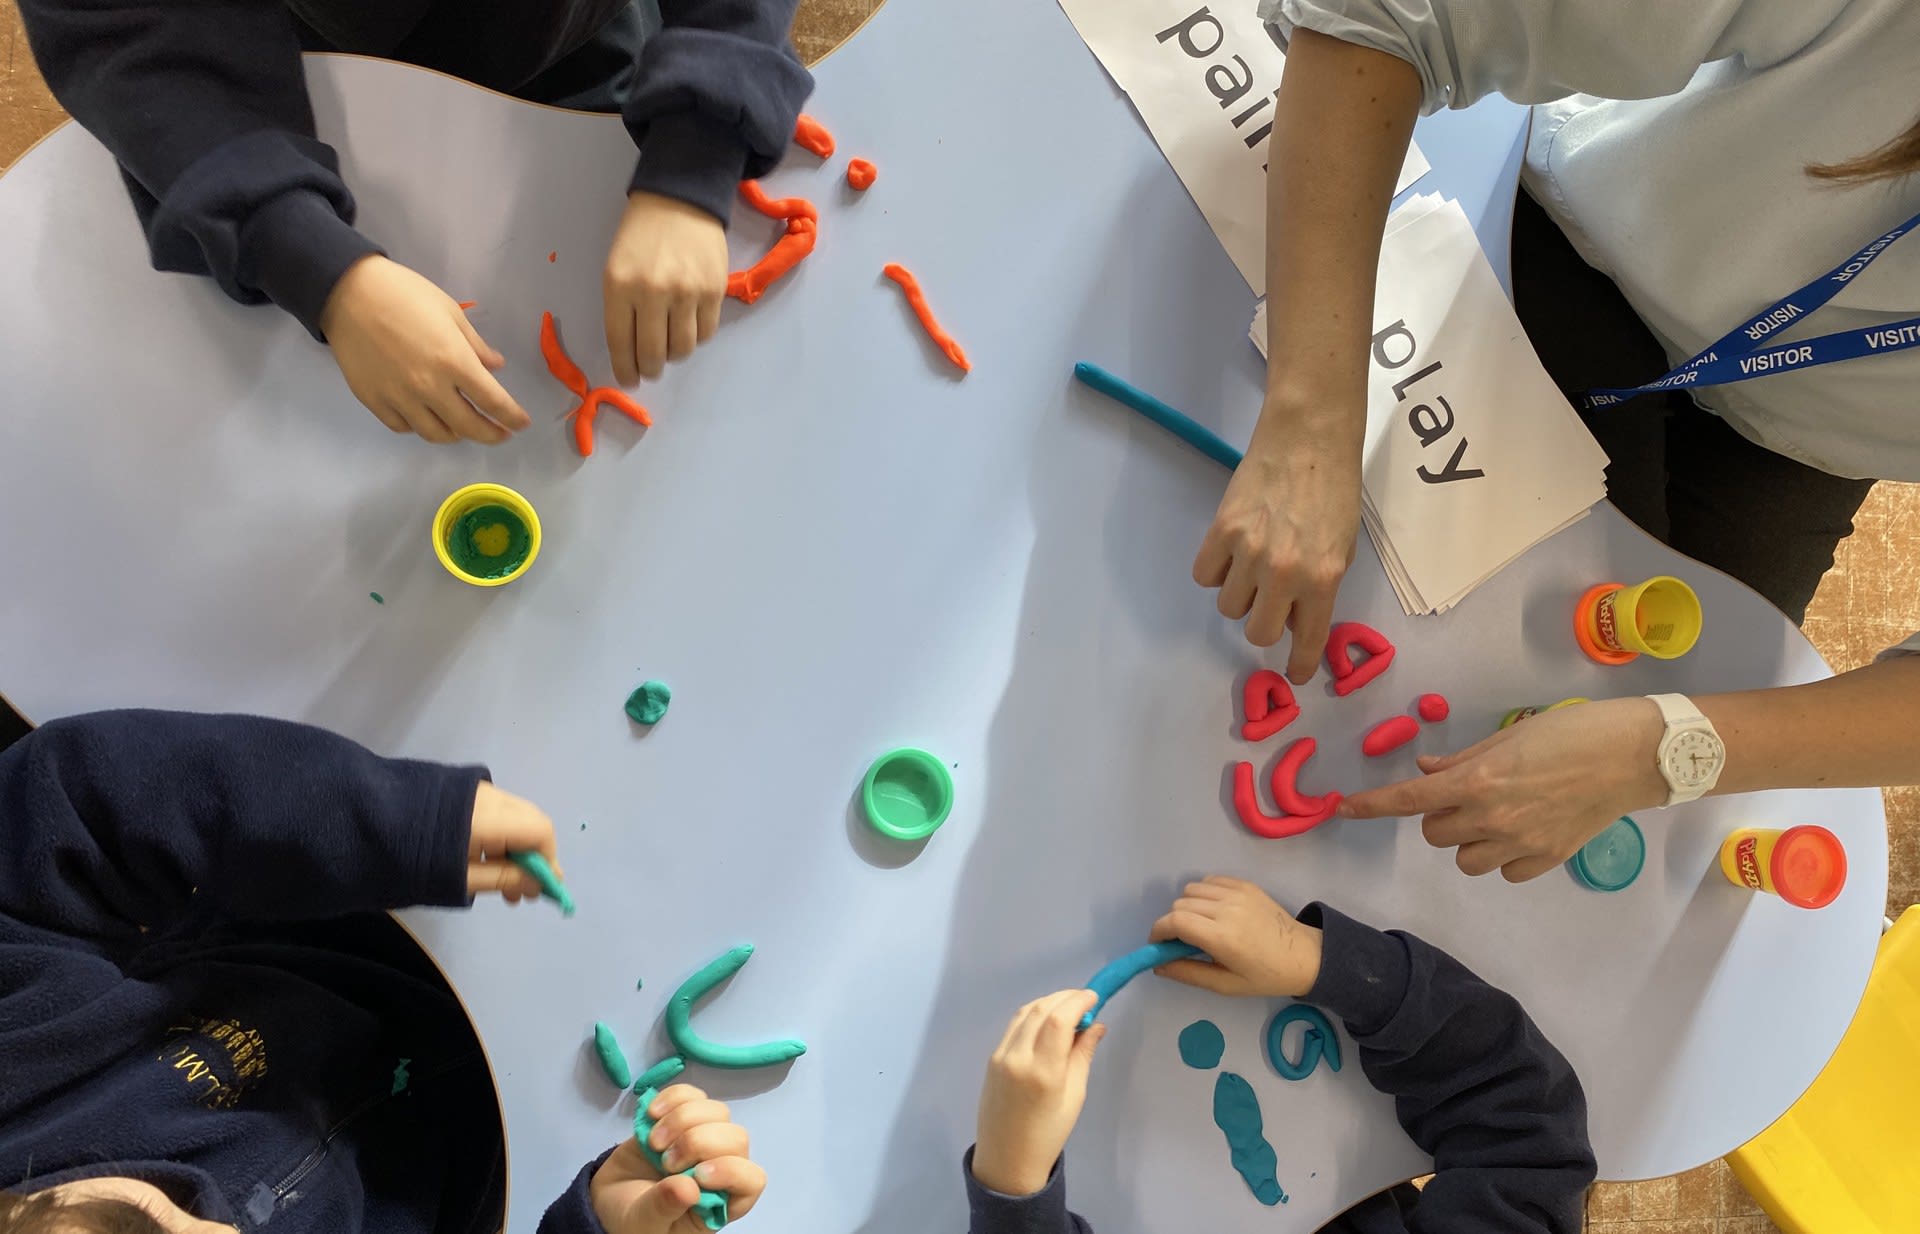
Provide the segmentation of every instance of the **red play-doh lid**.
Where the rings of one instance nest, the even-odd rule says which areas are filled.
[[[1847,859],[1843,845],[1833,833],[1820,826],[1804,825],[1786,830],[1777,841],[1772,854],[1769,870],[1776,891],[1788,903],[1807,909],[1823,908],[1833,902],[1843,889],[1847,874]]]

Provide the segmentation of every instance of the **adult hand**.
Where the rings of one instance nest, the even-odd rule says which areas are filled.
[[[1151,942],[1175,939],[1194,945],[1211,957],[1212,963],[1191,959],[1175,961],[1156,970],[1161,976],[1220,994],[1301,998],[1312,988],[1320,971],[1322,935],[1319,929],[1302,924],[1254,884],[1224,876],[1213,876],[1187,885],[1168,913],[1155,922],[1150,933]]]
[[[1097,1023],[1084,1032],[1076,1032],[1078,1023],[1098,1000],[1091,989],[1065,990],[1027,1004],[1014,1017],[990,1061],[980,1103],[972,1173],[988,1189],[1009,1196],[1027,1196],[1044,1189],[1083,1108],[1094,1051],[1105,1034],[1105,1025]]]
[[[658,1119],[651,1136],[652,1147],[661,1152],[670,1175],[665,1177],[654,1168],[632,1137],[622,1142],[595,1172],[589,1186],[591,1204],[607,1234],[705,1234],[705,1224],[691,1210],[703,1189],[726,1194],[729,1222],[748,1214],[764,1191],[767,1180],[764,1170],[749,1159],[748,1131],[731,1121],[727,1107],[691,1085],[674,1085],[656,1096],[650,1112]],[[692,1166],[691,1177],[678,1173]]]
[[[729,275],[725,232],[719,220],[696,206],[654,193],[631,192],[608,255],[603,281],[606,340],[613,370],[619,384],[630,386],[642,379],[659,377],[667,360],[682,360],[716,332]]]
[[[1285,442],[1282,447],[1261,443],[1259,434],[1233,475],[1194,562],[1192,576],[1202,587],[1219,588],[1218,609],[1228,619],[1246,618],[1245,637],[1255,646],[1273,646],[1289,628],[1293,634],[1285,675],[1297,685],[1311,678],[1326,644],[1339,583],[1352,560],[1359,521],[1360,485],[1358,458],[1346,459],[1344,451],[1320,451]]]
[[[564,877],[558,862],[552,821],[546,813],[532,803],[482,780],[477,787],[470,833],[467,882],[469,896],[494,890],[510,903],[517,904],[522,898],[536,899],[542,894],[537,882],[506,857],[514,851],[538,851],[548,860],[557,875]]]
[[[506,363],[503,356],[485,342],[453,299],[425,277],[383,256],[362,257],[339,278],[321,313],[320,326],[351,392],[389,429],[444,444],[463,439],[496,445],[531,423],[530,417],[492,375]]]
[[[1423,777],[1347,796],[1337,811],[1344,818],[1423,817],[1422,830],[1430,845],[1457,848],[1456,865],[1473,877],[1499,870],[1509,882],[1527,881],[1561,864],[1618,817],[1664,803],[1668,790],[1657,766],[1657,749],[1664,727],[1657,705],[1642,697],[1593,702],[1540,713],[1521,721],[1456,754],[1418,759]]]

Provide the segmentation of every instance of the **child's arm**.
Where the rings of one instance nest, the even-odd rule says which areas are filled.
[[[497,890],[511,898],[538,893],[517,867],[498,861],[508,848],[535,848],[554,856],[551,821],[529,804],[484,784],[485,769],[380,758],[344,738],[305,725],[255,718],[128,710],[51,721],[0,754],[0,914],[67,935],[125,942],[202,912],[240,919],[289,920],[418,904],[463,905],[476,890]]]
[[[443,443],[461,437],[494,444],[531,421],[490,372],[505,360],[480,338],[454,300],[423,276],[386,258],[379,247],[352,227],[356,208],[331,147],[317,140],[294,24],[285,3],[268,0],[19,0],[30,47],[57,100],[117,159],[158,270],[209,274],[235,301],[278,304],[330,346],[351,391],[385,426]]]
[[[766,1172],[749,1158],[749,1136],[745,1129],[730,1121],[728,1108],[691,1085],[676,1085],[659,1094],[652,1109],[658,1118],[651,1137],[652,1146],[662,1153],[669,1169],[695,1168],[692,1177],[676,1174],[663,1180],[631,1138],[584,1166],[566,1192],[554,1201],[539,1223],[537,1234],[704,1234],[704,1225],[691,1214],[702,1189],[726,1194],[729,1224],[749,1213],[766,1187]]]
[[[684,358],[716,332],[727,286],[728,260],[724,231],[740,180],[761,178],[775,167],[791,141],[798,112],[813,83],[788,43],[797,0],[660,0],[663,29],[647,41],[640,55],[638,82],[623,108],[624,119],[640,151],[625,211],[615,233],[603,276],[604,320],[611,367],[623,386],[660,375],[666,362]]]
[[[1026,1005],[1014,1017],[990,1062],[980,1104],[976,1143],[964,1160],[972,1234],[1091,1234],[1091,1226],[1066,1208],[1063,1150],[1084,1104],[1090,1067],[1106,1026],[1097,1023],[1084,1032],[1076,1032],[1079,1021],[1098,999],[1091,990],[1065,990]]]
[[[1578,1234],[1582,1220],[1582,1197],[1595,1175],[1583,1090],[1571,1067],[1509,995],[1488,985],[1445,953],[1401,931],[1385,935],[1316,902],[1294,920],[1251,883],[1216,877],[1192,885],[1152,932],[1154,938],[1179,938],[1207,951],[1213,964],[1182,960],[1161,970],[1168,977],[1222,993],[1298,997],[1341,1017],[1359,1047],[1362,1066],[1374,1087],[1395,1097],[1397,1117],[1412,1140],[1434,1158],[1435,1173],[1408,1220],[1413,1233],[1464,1230],[1541,1234]]]

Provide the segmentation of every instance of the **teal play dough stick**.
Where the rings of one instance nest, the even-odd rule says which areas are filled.
[[[564,916],[572,916],[575,911],[575,904],[569,892],[542,854],[537,851],[509,852],[510,859],[538,882],[544,894],[557,902]]]
[[[647,1112],[659,1094],[657,1088],[647,1087],[638,1093],[634,1122],[634,1134],[641,1150],[655,1169],[664,1175],[668,1172],[661,1153],[650,1144],[649,1139],[657,1122]],[[726,1195],[703,1189],[692,1211],[698,1214],[709,1231],[721,1230],[729,1221]],[[675,1059],[669,1059],[648,1069],[646,1075],[651,1075]],[[696,1167],[690,1167],[679,1173],[691,1175]]]
[[[1185,1064],[1196,1069],[1207,1070],[1217,1066],[1223,1056],[1225,1043],[1221,1030],[1210,1020],[1201,1019],[1194,1022],[1180,1032],[1177,1043],[1180,1055]]]
[[[677,1055],[670,1055],[659,1062],[651,1066],[633,1081],[632,1085],[636,1091],[648,1089],[660,1089],[684,1072],[686,1065],[685,1059]]]
[[[1269,1023],[1265,1038],[1266,1053],[1271,1064],[1282,1077],[1292,1081],[1304,1080],[1324,1057],[1332,1071],[1339,1072],[1342,1062],[1338,1037],[1327,1018],[1318,1008],[1302,1003],[1293,1003],[1279,1011]],[[1287,1026],[1296,1021],[1305,1021],[1300,1058],[1296,1061],[1286,1058],[1283,1048],[1283,1036]]]
[[[707,1041],[692,1029],[690,1017],[694,1005],[743,966],[754,952],[753,944],[741,944],[724,953],[685,981],[670,1000],[665,1013],[666,1030],[678,1051],[688,1059],[711,1067],[727,1069],[747,1069],[779,1064],[804,1054],[807,1048],[803,1042],[789,1039],[744,1046],[726,1045]]]
[[[1110,998],[1136,976],[1177,959],[1190,958],[1206,959],[1199,949],[1187,943],[1170,940],[1147,945],[1120,957],[1100,969],[1085,985],[1099,996],[1094,1007],[1084,1015],[1078,1027],[1082,1032],[1091,1026]]]
[[[624,1091],[633,1085],[633,1078],[629,1064],[612,1029],[606,1023],[597,1021],[594,1025],[595,1048],[604,1071],[611,1082]]]
[[[1288,1198],[1277,1179],[1277,1155],[1263,1134],[1263,1120],[1256,1095],[1246,1080],[1235,1073],[1223,1072],[1216,1079],[1213,1113],[1215,1123],[1226,1136],[1233,1166],[1259,1201],[1268,1206],[1287,1202]]]

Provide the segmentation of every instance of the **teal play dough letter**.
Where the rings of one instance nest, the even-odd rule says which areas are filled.
[[[1226,1136],[1233,1166],[1259,1201],[1268,1206],[1287,1202],[1288,1198],[1277,1180],[1277,1155],[1263,1134],[1263,1121],[1257,1098],[1248,1082],[1235,1073],[1223,1072],[1217,1077],[1214,1098],[1214,1121]]]
[[[1267,1027],[1265,1041],[1269,1061],[1281,1076],[1292,1081],[1302,1080],[1312,1073],[1323,1057],[1334,1072],[1340,1071],[1342,1061],[1338,1037],[1325,1015],[1316,1008],[1302,1003],[1293,1003],[1276,1014]],[[1297,1061],[1287,1059],[1283,1049],[1283,1036],[1287,1026],[1296,1021],[1306,1022],[1300,1057]]]
[[[779,1064],[804,1054],[807,1048],[803,1042],[789,1039],[744,1046],[725,1045],[705,1040],[692,1029],[690,1017],[694,1005],[743,966],[754,952],[753,944],[742,944],[724,953],[685,981],[670,1000],[665,1013],[666,1030],[678,1051],[688,1059],[714,1068],[747,1069]]]
[[[613,1031],[606,1023],[597,1021],[594,1026],[595,1047],[600,1062],[609,1080],[620,1089],[625,1090],[634,1083],[629,1064]]]

